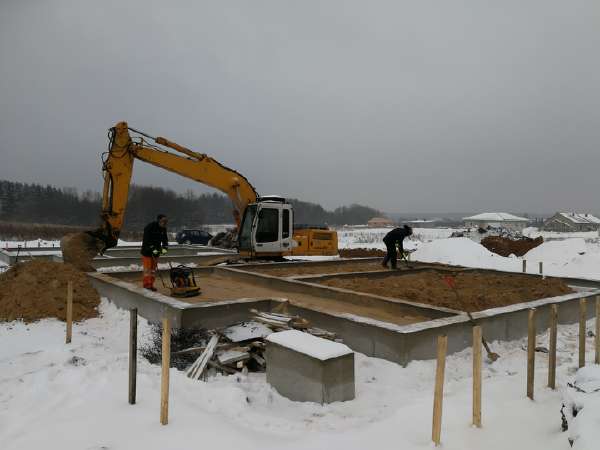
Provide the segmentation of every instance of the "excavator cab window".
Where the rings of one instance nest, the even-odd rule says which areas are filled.
[[[288,209],[283,209],[282,212],[282,239],[285,239],[290,237],[290,210]]]
[[[275,242],[279,240],[279,209],[273,208],[266,208],[262,207],[259,212],[256,234],[256,243],[262,243]]]
[[[246,208],[240,229],[239,238],[239,250],[248,250],[252,249],[252,228],[254,220],[256,213],[257,205],[251,205]]]

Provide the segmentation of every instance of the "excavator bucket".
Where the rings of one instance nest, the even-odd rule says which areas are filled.
[[[90,263],[103,247],[103,242],[85,231],[80,233],[73,233],[66,235],[61,239],[60,244],[62,253],[63,261],[73,265],[78,269],[87,272],[95,270]]]

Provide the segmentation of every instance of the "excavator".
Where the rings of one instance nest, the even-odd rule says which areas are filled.
[[[95,230],[65,236],[61,241],[63,259],[85,270],[89,269],[91,261],[96,255],[116,246],[123,225],[134,162],[137,159],[212,187],[224,192],[232,201],[234,218],[237,228],[237,246],[240,258],[245,260],[260,259],[279,259],[289,255],[337,255],[337,232],[324,228],[303,227],[293,230],[293,207],[281,196],[259,196],[248,179],[236,171],[225,166],[209,156],[189,149],[162,137],[154,137],[130,127],[126,122],[119,122],[109,130],[108,151],[102,154],[102,166],[104,181],[102,200],[101,225]]]

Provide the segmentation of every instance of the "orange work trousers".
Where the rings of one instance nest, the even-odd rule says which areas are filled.
[[[158,262],[158,258],[154,257],[142,256],[143,270],[143,288],[152,288],[154,284],[157,267]]]

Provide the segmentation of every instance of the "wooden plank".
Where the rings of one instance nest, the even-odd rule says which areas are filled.
[[[447,347],[447,336],[438,336],[437,343],[437,361],[435,385],[433,410],[432,439],[435,445],[439,446],[441,442],[442,407],[443,399],[443,390],[445,366],[445,362]]]
[[[595,351],[595,364],[600,364],[600,296],[597,296],[595,304],[596,305],[595,312]]]
[[[288,330],[292,329],[284,323],[279,321],[272,320],[258,316],[257,316],[253,319],[260,322],[274,327],[283,329]]]
[[[189,378],[196,379],[200,379],[206,367],[208,362],[212,357],[218,343],[219,338],[219,334],[214,334],[211,338],[205,350],[196,360],[188,370],[187,375]]]
[[[168,423],[169,384],[170,354],[170,321],[166,316],[162,322],[163,327],[162,340],[162,366],[161,389],[161,402],[160,421],[162,425],[167,425]]]
[[[236,350],[229,350],[221,353],[217,355],[217,359],[220,365],[229,365],[235,363],[239,361],[245,361],[251,358],[248,352]]]
[[[557,335],[558,313],[558,304],[553,304],[550,309],[549,340],[549,358],[548,381],[548,386],[552,389],[556,388],[555,384],[556,376],[556,355]]]
[[[137,366],[137,329],[138,317],[137,308],[132,308],[130,311],[130,324],[129,347],[129,397],[128,395],[129,404],[136,404],[136,388]]]
[[[482,400],[481,396],[482,380],[482,331],[480,326],[475,326],[473,329],[473,425],[479,428],[482,426],[481,421],[481,404]]]
[[[579,320],[579,366],[580,368],[585,366],[585,357],[586,335],[586,330],[587,308],[586,299],[581,297],[579,304],[580,309]]]
[[[66,342],[67,344],[71,343],[72,339],[72,331],[73,309],[73,284],[70,279],[67,284],[67,297],[66,320]]]
[[[530,308],[528,316],[528,336],[527,359],[527,395],[532,401],[534,398],[534,382],[535,360],[536,335],[535,318],[535,308]]]

